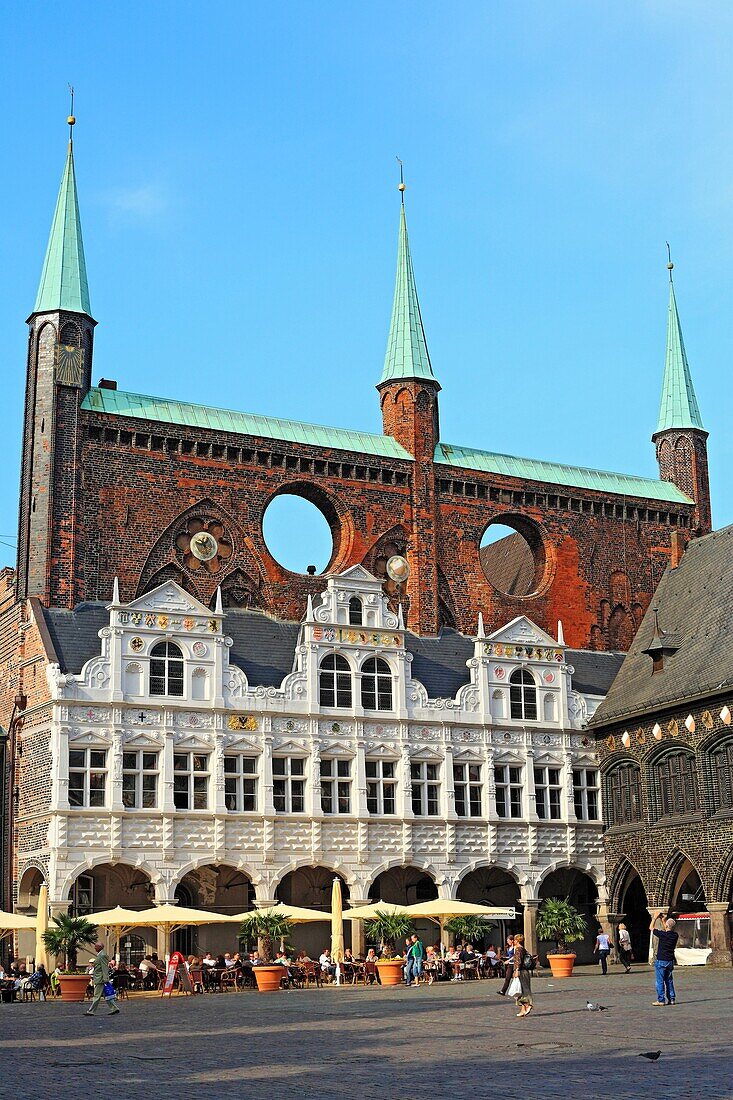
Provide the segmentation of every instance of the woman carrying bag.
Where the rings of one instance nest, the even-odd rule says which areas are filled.
[[[517,1006],[520,1010],[517,1014],[517,1018],[528,1016],[534,1008],[531,987],[531,973],[535,965],[534,957],[527,951],[524,945],[524,937],[521,933],[514,936],[514,976],[508,990],[508,995],[514,996]]]

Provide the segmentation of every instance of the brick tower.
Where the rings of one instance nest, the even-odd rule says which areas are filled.
[[[94,320],[91,314],[75,176],[72,138],[74,118],[69,116],[70,134],[68,151],[35,305],[30,316],[20,496],[17,588],[19,597],[36,596],[48,603],[52,589],[57,593],[70,585],[81,471],[79,419],[80,405],[91,384]]]
[[[712,528],[707,449],[708,432],[704,429],[687,359],[674,290],[672,275],[673,263],[669,261],[669,306],[665,368],[658,423],[651,440],[655,443],[661,479],[672,483],[695,501],[694,521],[696,534],[707,534]]]
[[[382,376],[377,387],[380,395],[384,434],[392,437],[414,458],[415,466],[411,482],[411,529],[408,536],[407,555],[412,569],[408,584],[410,623],[419,622],[427,633],[437,632],[439,625],[437,547],[438,531],[435,492],[434,456],[439,439],[438,393],[441,388],[432,370],[418,299],[408,239],[404,201],[405,184],[400,182],[401,200],[396,282],[387,348]]]

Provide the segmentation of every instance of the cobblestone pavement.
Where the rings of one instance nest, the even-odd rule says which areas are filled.
[[[173,999],[143,998],[123,1002],[120,1016],[83,1018],[83,1006],[58,1003],[0,1006],[0,1098],[134,1100],[151,1097],[274,1100],[349,1097],[386,1100],[430,1100],[492,1097],[509,1100],[663,1097],[667,1100],[733,1098],[732,971],[677,969],[678,1005],[653,1009],[654,987],[652,972],[640,967],[629,977],[613,970],[606,979],[587,967],[569,980],[557,982],[550,977],[535,979],[535,1013],[526,1020],[516,1020],[514,1003],[496,995],[498,982],[487,981],[409,989],[335,988],[261,995],[253,992]],[[653,1064],[637,1056],[639,1052],[662,1049],[662,1058]],[[588,998],[608,1006],[608,1012],[588,1012],[585,1007]]]

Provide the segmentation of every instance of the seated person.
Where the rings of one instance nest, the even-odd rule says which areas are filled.
[[[212,956],[211,952],[207,951],[204,956],[202,960],[202,965],[205,967],[214,967],[216,964],[216,959]]]
[[[367,953],[364,963],[364,971],[367,984],[372,984],[376,981],[377,983],[381,984],[376,963],[377,965],[378,958],[374,948],[370,948]]]
[[[301,950],[298,955],[295,961],[297,965],[301,966],[307,963],[312,961],[309,956],[305,950]]]
[[[330,950],[325,948],[319,959],[319,962],[322,972],[331,976],[331,977],[335,976],[336,970],[336,966],[332,960]]]
[[[252,967],[260,965],[263,965],[263,959],[259,955],[258,949],[254,949],[252,953],[250,959],[250,964]]]
[[[467,967],[475,971],[477,965],[478,957],[471,943],[467,943],[463,949],[459,954],[460,969],[459,978],[461,978]]]
[[[343,966],[345,970],[351,973],[353,972],[354,964],[357,961],[352,952],[351,948],[346,948],[344,952]]]
[[[142,977],[143,987],[148,989],[153,988],[157,988],[158,981],[157,976],[158,972],[151,955],[146,955],[141,961],[139,965],[139,970]]]
[[[232,956],[229,952],[226,952],[223,957],[226,968],[230,968],[234,966],[235,962]]]

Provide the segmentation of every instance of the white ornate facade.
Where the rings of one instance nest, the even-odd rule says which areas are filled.
[[[258,905],[273,900],[285,875],[302,867],[322,867],[342,875],[353,903],[367,899],[379,874],[396,867],[412,867],[432,878],[441,896],[457,897],[473,871],[499,867],[515,884],[531,919],[545,878],[562,866],[587,873],[604,900],[600,794],[592,742],[583,729],[600,698],[574,692],[565,647],[521,616],[493,635],[474,639],[468,679],[453,698],[434,698],[413,675],[405,630],[389,608],[380,583],[359,566],[329,579],[319,604],[310,607],[297,635],[292,671],[279,687],[256,685],[229,659],[233,640],[225,635],[223,611],[211,612],[170,581],[126,606],[115,599],[108,609],[110,623],[99,632],[99,651],[75,676],[50,665],[52,784],[46,863],[52,905],[62,908],[102,865],[128,865],[126,895],[86,898],[87,907],[146,901],[134,888],[147,881],[147,900],[173,900],[185,875],[197,870],[205,887],[207,868],[229,867],[251,882]],[[20,869],[36,862],[40,853],[18,853]]]

